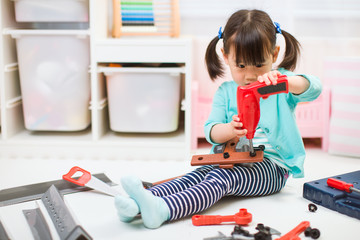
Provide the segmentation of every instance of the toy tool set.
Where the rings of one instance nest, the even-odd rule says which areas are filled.
[[[78,224],[72,216],[63,199],[62,195],[53,184],[49,189],[38,198],[27,199],[19,202],[40,199],[37,208],[23,210],[23,214],[35,239],[50,239],[55,233],[50,229],[55,229],[60,239],[93,239],[80,224]],[[272,240],[274,235],[280,236],[276,240],[289,240],[302,239],[298,236],[302,234],[313,239],[317,239],[320,235],[320,231],[315,228],[311,228],[309,221],[304,221],[287,233],[281,236],[280,232],[274,229],[259,223],[256,228],[257,232],[251,233],[244,228],[250,225],[253,219],[252,214],[242,207],[238,212],[233,215],[193,215],[192,222],[194,226],[230,224],[235,224],[234,230],[231,234],[231,236],[227,236],[220,232],[218,236],[204,239],[236,239],[259,240]],[[115,189],[111,188],[112,182],[108,178],[98,174],[93,175],[89,172],[77,166],[70,169],[68,173],[63,176],[62,184],[72,182],[69,184],[79,187],[75,192],[89,190],[90,187],[100,193],[112,196],[119,194]],[[10,239],[0,220],[0,239]],[[355,192],[354,186],[341,183],[341,190]],[[75,174],[81,172],[81,177],[75,177]],[[57,185],[65,189],[66,188],[57,182]],[[160,182],[165,182],[172,179],[167,179]],[[152,182],[152,186],[158,184]],[[13,204],[18,203],[18,201],[11,203]],[[9,201],[9,197],[7,197],[7,202]]]
[[[303,187],[303,197],[315,203],[344,214],[355,218],[360,219],[360,195],[359,191],[360,187],[360,171],[356,171],[348,173],[334,176],[329,178],[325,178],[305,183]]]
[[[214,148],[214,154],[196,155],[192,156],[191,164],[192,166],[205,165],[218,165],[222,168],[232,168],[235,164],[239,164],[259,162],[263,160],[264,145],[261,145],[255,148],[252,141],[260,118],[260,98],[265,99],[274,94],[287,93],[288,91],[288,84],[286,75],[280,75],[276,85],[267,85],[263,82],[255,82],[246,86],[239,86],[237,90],[237,98],[238,112],[240,120],[243,124],[243,128],[247,130],[246,138],[236,138]]]

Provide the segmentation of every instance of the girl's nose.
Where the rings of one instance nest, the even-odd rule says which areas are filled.
[[[258,76],[255,71],[251,70],[253,69],[248,69],[245,74],[245,78],[246,82],[250,82],[249,83],[256,81]]]

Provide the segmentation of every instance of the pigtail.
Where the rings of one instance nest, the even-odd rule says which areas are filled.
[[[293,71],[296,67],[298,58],[300,54],[300,48],[301,46],[299,42],[289,33],[283,30],[281,30],[283,36],[285,40],[285,49],[284,58],[278,67],[280,68],[284,68],[288,70]]]
[[[219,37],[214,37],[216,38],[212,39],[207,48],[205,56],[205,61],[210,78],[214,81],[216,78],[224,76],[224,68],[220,58],[217,53],[216,48],[217,44],[219,40]]]

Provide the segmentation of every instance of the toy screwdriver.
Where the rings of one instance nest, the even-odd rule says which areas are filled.
[[[339,190],[345,191],[349,193],[351,193],[353,191],[359,193],[360,193],[360,189],[354,188],[353,184],[349,183],[336,179],[332,178],[328,178],[327,181],[328,186],[335,188]]]
[[[249,85],[245,86],[239,86],[237,90],[237,97],[238,115],[240,120],[243,124],[243,128],[247,130],[246,138],[249,139],[250,151],[250,156],[254,157],[257,154],[254,150],[252,139],[253,139],[260,117],[260,98],[266,99],[271,95],[282,93],[288,93],[288,83],[286,75],[279,75],[277,81],[277,85],[266,85],[265,82],[259,82],[257,81]]]

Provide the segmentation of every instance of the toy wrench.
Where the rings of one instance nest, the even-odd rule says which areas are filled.
[[[80,186],[85,186],[108,195],[113,196],[120,195],[120,193],[102,181],[95,177],[91,175],[91,173],[77,166],[73,166],[67,174],[63,175],[63,179],[65,180],[73,183]],[[78,172],[80,172],[83,174],[77,179],[73,178],[74,174]]]
[[[234,215],[223,216],[219,215],[195,215],[192,217],[192,221],[193,225],[197,226],[210,225],[215,225],[220,224],[224,222],[233,222],[239,225],[245,225],[249,224],[252,220],[252,214],[248,212],[247,213],[247,209],[243,208],[239,210],[239,212]]]

